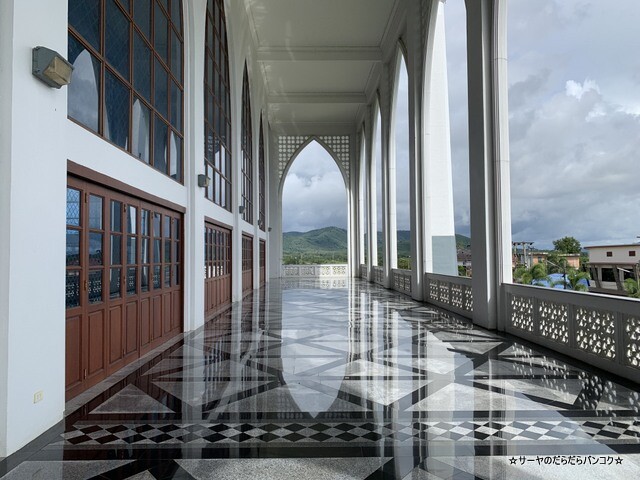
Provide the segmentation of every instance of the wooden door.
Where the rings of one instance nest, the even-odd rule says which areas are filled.
[[[260,240],[259,245],[259,266],[260,270],[259,275],[260,283],[260,287],[264,286],[266,282],[266,240]]]
[[[165,341],[182,330],[181,241],[181,214],[70,176],[67,193],[66,354],[66,380],[67,398],[73,397]]]
[[[231,244],[232,234],[231,230],[214,224],[209,222],[205,222],[205,319],[209,319],[217,313],[223,308],[231,303],[232,273],[232,249]]]
[[[253,286],[253,237],[243,234],[242,237],[242,295],[244,296],[252,292]]]

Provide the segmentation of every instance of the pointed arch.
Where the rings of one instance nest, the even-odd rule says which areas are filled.
[[[241,214],[244,221],[253,224],[253,149],[252,120],[250,90],[249,80],[246,61],[243,73],[241,135],[241,157],[242,155],[241,168],[242,181],[241,186],[241,205],[244,209]]]
[[[340,172],[347,191],[349,191],[348,174],[345,170],[345,168],[342,164],[338,155],[323,139],[316,135],[312,135],[307,138],[293,153],[288,160],[286,165],[282,173],[279,183],[279,198],[282,199],[283,186],[289,170],[297,157],[308,145],[314,141],[324,148],[337,165]]]
[[[371,246],[372,266],[384,266],[385,252],[385,245],[386,245],[384,233],[385,228],[384,215],[384,192],[383,169],[383,141],[382,116],[380,96],[379,92],[377,92],[373,108],[372,123],[372,149],[370,173],[370,180],[371,192],[370,197],[371,213]],[[378,232],[382,232],[380,242],[378,239]],[[378,244],[381,244],[380,252],[378,252]]]
[[[369,170],[368,162],[367,147],[366,125],[363,123],[360,132],[359,152],[358,173],[358,199],[358,226],[359,264],[367,264],[369,256],[368,236],[370,235],[369,230],[369,222],[368,218],[369,212],[368,199],[369,183],[367,174]]]
[[[409,84],[406,48],[400,39],[396,51],[395,66],[390,115],[388,180],[389,188],[389,208],[390,250],[390,268],[411,269],[410,252],[407,254],[404,248],[399,252],[399,245],[406,245],[408,239],[400,237],[399,231],[410,228],[411,204],[409,176],[410,166],[409,150],[410,146],[409,129]]]

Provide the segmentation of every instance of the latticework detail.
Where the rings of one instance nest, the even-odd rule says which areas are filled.
[[[350,137],[347,135],[325,135],[316,137],[321,142],[330,149],[334,156],[340,164],[348,183],[350,170]],[[279,178],[281,179],[294,154],[299,150],[302,145],[309,140],[313,136],[295,135],[282,135],[278,137],[278,166]]]
[[[438,298],[438,294],[439,290],[438,283],[436,280],[430,280],[429,283],[429,295],[431,299],[437,300]]]
[[[473,291],[471,287],[467,286],[465,286],[465,290],[466,292],[464,308],[467,311],[472,312],[473,310]]]
[[[640,317],[628,317],[625,321],[624,333],[625,341],[625,364],[640,368]]]
[[[615,313],[582,307],[578,307],[576,311],[576,344],[579,349],[589,352],[608,359],[614,359],[616,355],[615,330]]]
[[[464,289],[463,285],[456,284],[452,284],[451,289],[451,306],[462,309],[464,306]]]
[[[568,329],[568,313],[566,305],[560,304],[554,302],[541,300],[539,303],[538,309],[540,324],[540,333],[542,336],[561,343],[568,344],[569,340]]]
[[[439,293],[438,300],[441,302],[448,304],[450,300],[449,295],[449,284],[445,282],[440,282],[439,289]]]
[[[529,332],[533,332],[534,325],[533,310],[533,299],[521,296],[513,295],[510,301],[510,320],[513,327]]]

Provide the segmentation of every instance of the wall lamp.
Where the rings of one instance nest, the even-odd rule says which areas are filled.
[[[240,214],[244,214],[245,208],[245,206],[244,205],[240,205],[238,210]]]
[[[55,51],[42,46],[38,46],[32,49],[32,74],[49,86],[58,89],[70,83],[72,74],[74,67],[63,57]]]
[[[198,183],[198,187],[202,187],[205,188],[209,187],[211,178],[203,174],[199,174],[197,178]]]

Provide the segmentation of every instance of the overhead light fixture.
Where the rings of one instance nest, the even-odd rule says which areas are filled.
[[[58,89],[70,83],[72,74],[74,67],[63,57],[57,52],[42,46],[38,46],[32,49],[32,74],[49,86]]]
[[[244,214],[245,208],[245,206],[244,205],[240,205],[238,210],[240,214]]]
[[[211,178],[206,175],[202,174],[199,174],[197,178],[198,178],[198,186],[201,187],[205,188],[209,187]]]

